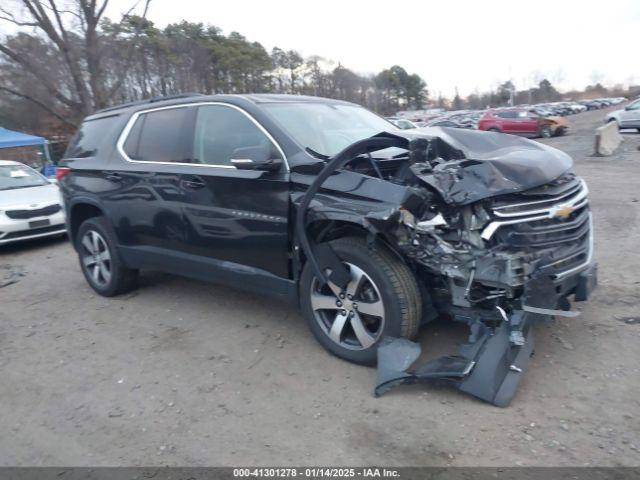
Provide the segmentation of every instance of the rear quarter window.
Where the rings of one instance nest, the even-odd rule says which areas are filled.
[[[76,133],[71,139],[63,158],[87,158],[96,156],[101,145],[106,139],[111,138],[110,134],[117,123],[118,115],[117,115],[92,120],[84,121]]]

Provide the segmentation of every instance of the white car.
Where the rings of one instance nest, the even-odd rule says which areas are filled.
[[[398,118],[393,118],[388,120],[398,128],[402,130],[410,129],[414,129],[418,127],[412,122],[406,119]]]
[[[568,105],[572,110],[575,113],[581,113],[587,110],[587,106],[576,103],[570,102]]]
[[[19,162],[0,160],[0,245],[28,239],[50,236],[61,235],[66,233],[65,216],[58,185],[54,183],[33,169]]]
[[[625,109],[614,111],[608,114],[606,121],[609,122],[615,121],[620,129],[635,128],[640,132],[640,99],[638,99],[625,106]]]

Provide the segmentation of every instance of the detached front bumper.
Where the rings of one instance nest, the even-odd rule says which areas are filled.
[[[437,358],[423,365],[411,368],[420,355],[420,345],[403,338],[384,338],[378,350],[378,376],[374,392],[377,397],[397,385],[443,381],[449,382],[462,391],[500,407],[508,406],[515,394],[519,383],[527,368],[534,349],[533,329],[536,322],[547,319],[555,315],[566,316],[576,316],[575,312],[566,312],[557,308],[569,308],[567,297],[573,294],[576,301],[586,300],[597,286],[597,264],[591,263],[583,271],[559,280],[541,274],[531,279],[525,286],[522,309],[509,312],[497,308],[495,312],[459,309],[454,314],[455,319],[467,323],[470,329],[469,342],[461,345],[457,354]]]

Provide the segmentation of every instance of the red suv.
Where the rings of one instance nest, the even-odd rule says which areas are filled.
[[[550,117],[542,116],[531,110],[523,108],[510,108],[508,109],[494,109],[486,111],[480,119],[478,123],[478,129],[482,130],[500,132],[533,137],[548,137],[561,135],[565,133],[567,129],[566,121],[560,117]]]

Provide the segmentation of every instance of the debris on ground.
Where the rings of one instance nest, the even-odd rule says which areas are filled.
[[[618,320],[627,324],[640,324],[640,316],[615,316],[616,320]]]
[[[17,283],[21,278],[25,276],[25,273],[22,267],[8,264],[0,265],[0,288],[1,288]]]

